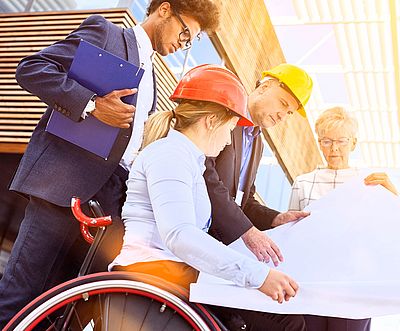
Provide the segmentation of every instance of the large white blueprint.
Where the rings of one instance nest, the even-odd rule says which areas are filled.
[[[257,290],[240,288],[228,282],[206,274],[201,273],[197,283],[191,285],[190,301],[277,313],[296,313],[353,318],[363,318],[394,314],[400,314],[400,199],[380,186],[365,186],[362,179],[357,178],[339,187],[307,207],[311,212],[310,216],[294,224],[288,224],[266,232],[278,244],[286,260],[277,268],[291,276],[300,284],[300,289],[296,297],[282,304],[275,302]],[[254,258],[240,239],[230,246]]]

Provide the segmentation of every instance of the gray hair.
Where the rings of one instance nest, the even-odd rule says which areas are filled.
[[[356,119],[347,112],[344,108],[340,107],[334,107],[324,111],[317,119],[315,125],[315,131],[318,137],[322,137],[329,131],[336,129],[342,129],[346,131],[352,137],[356,137],[358,129],[358,123]]]

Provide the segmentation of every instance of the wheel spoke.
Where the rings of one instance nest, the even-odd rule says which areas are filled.
[[[83,330],[83,327],[82,322],[76,309],[75,308],[76,305],[75,304],[72,308],[74,314],[77,322],[79,326],[80,330]]]
[[[143,329],[142,328],[149,312],[151,307],[153,304],[154,300],[153,299],[150,301],[150,305],[149,303],[146,313],[144,317],[141,325],[139,331]]]
[[[93,330],[99,330],[106,327],[115,330],[126,330],[130,318],[135,318],[130,321],[136,323],[135,330],[144,330],[157,325],[157,329],[166,331],[171,330],[187,330],[209,330],[207,323],[200,315],[181,299],[166,291],[155,286],[140,281],[132,280],[132,275],[117,274],[117,276],[110,273],[110,275],[100,274],[77,279],[61,285],[45,294],[19,316],[7,331],[32,329],[28,327],[34,325],[43,330],[50,331],[61,331],[82,330],[86,327]],[[120,306],[111,305],[116,313],[121,312],[120,319],[109,319],[106,314],[109,308],[105,299],[111,295]],[[86,302],[82,296],[83,292],[91,298]],[[119,324],[118,320],[122,321],[120,326],[114,324]],[[113,323],[105,326],[104,323]],[[36,324],[41,321],[40,325]]]
[[[165,325],[164,326],[163,331],[167,329],[168,325],[173,317],[174,317],[176,312],[175,311],[171,314],[170,315],[170,316],[167,321]]]

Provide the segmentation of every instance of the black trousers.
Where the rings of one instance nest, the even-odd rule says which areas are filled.
[[[319,316],[309,315],[304,316],[306,323],[308,331],[369,331],[371,326],[371,319],[350,319],[330,317]]]
[[[253,311],[248,310],[214,306],[208,306],[211,310],[230,331],[267,331],[307,331],[305,321],[302,315],[291,315],[277,314]]]
[[[0,282],[0,331],[11,318],[29,302],[48,289],[62,282],[77,276],[81,264],[85,256],[89,246],[83,239],[80,234],[78,222],[74,218],[70,208],[61,207],[35,197],[30,197],[20,229],[2,278]],[[109,228],[122,228],[120,219],[114,216],[120,215],[123,202],[125,201],[126,187],[123,173],[115,172],[100,190],[93,198],[98,200],[107,215],[112,215],[116,222]],[[120,251],[122,240],[122,235],[118,242],[114,242],[113,248],[109,250],[99,267],[106,271],[106,267]],[[88,213],[88,207],[86,203],[81,208]]]

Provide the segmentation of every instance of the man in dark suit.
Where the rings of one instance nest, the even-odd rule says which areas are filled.
[[[90,16],[64,40],[60,41],[37,53],[22,60],[17,69],[16,77],[20,85],[46,103],[48,108],[35,129],[25,154],[9,188],[28,197],[29,201],[21,227],[0,285],[0,330],[8,320],[25,305],[45,290],[66,278],[76,276],[79,266],[62,264],[79,235],[79,225],[74,221],[69,206],[72,195],[79,196],[85,204],[91,197],[98,200],[106,213],[115,216],[119,215],[126,192],[125,181],[135,154],[140,147],[144,122],[150,112],[154,111],[156,102],[156,87],[152,63],[154,52],[167,56],[181,48],[189,48],[194,37],[201,31],[212,31],[217,27],[219,19],[219,8],[212,0],[176,0],[172,1],[152,0],[149,4],[146,21],[130,29],[122,29],[98,15]],[[135,64],[144,67],[145,73],[139,86],[137,107],[122,102],[121,97],[135,93],[137,90],[118,90],[101,97],[66,76],[81,38]],[[50,115],[54,109],[77,123],[88,116],[93,116],[105,123],[121,129],[107,160],[48,133],[45,129]]]
[[[236,127],[233,132],[232,144],[225,147],[217,158],[208,158],[206,162],[206,170],[204,174],[212,206],[212,223],[209,233],[225,244],[229,244],[241,237],[246,245],[256,256],[259,260],[267,262],[272,258],[275,265],[284,259],[276,244],[261,231],[307,216],[306,212],[290,212],[281,213],[262,205],[255,197],[256,188],[254,184],[258,167],[262,156],[263,144],[260,134],[262,128],[269,128],[284,120],[296,111],[305,116],[304,107],[310,96],[312,88],[312,81],[306,72],[295,66],[288,64],[282,64],[264,73],[261,79],[258,83],[256,88],[248,97],[248,112],[256,127]],[[271,322],[274,326],[273,330],[289,330],[300,329],[300,319],[290,316],[270,314]],[[253,329],[255,321],[262,315],[251,311],[238,310],[238,314],[242,316],[249,329]]]

